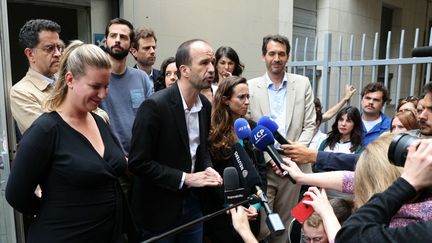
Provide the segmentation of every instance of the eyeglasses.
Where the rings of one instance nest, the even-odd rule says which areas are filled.
[[[60,44],[51,44],[53,45],[48,45],[41,48],[37,47],[36,48],[36,49],[40,49],[49,54],[52,54],[56,51],[54,50],[58,50],[61,54],[64,51],[65,47],[64,45]]]

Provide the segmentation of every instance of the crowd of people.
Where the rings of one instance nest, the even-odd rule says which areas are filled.
[[[274,144],[283,154],[284,163],[279,166],[272,156],[255,148],[247,138],[241,142],[257,173],[271,209],[279,215],[286,229],[290,228],[292,220],[291,210],[305,194],[312,199],[303,201],[316,211],[303,224],[300,238],[307,242],[356,242],[360,239],[386,239],[388,243],[398,239],[408,239],[409,231],[389,230],[379,226],[384,225],[394,229],[409,227],[424,234],[418,238],[425,237],[432,215],[431,180],[424,174],[431,171],[432,139],[426,139],[432,135],[432,82],[426,83],[424,96],[400,99],[393,119],[381,111],[390,96],[387,89],[381,82],[372,82],[361,88],[361,107],[346,106],[357,89],[347,84],[344,98],[324,113],[319,100],[314,97],[309,78],[285,71],[290,52],[290,43],[286,37],[276,34],[263,37],[261,52],[266,71],[262,76],[248,80],[241,76],[245,66],[233,48],[224,45],[215,51],[207,41],[193,38],[180,44],[174,56],[165,59],[159,70],[155,68],[157,41],[155,32],[149,28],[136,28],[126,19],[114,18],[106,26],[104,48],[71,40],[67,47],[60,37],[61,27],[51,20],[37,19],[27,21],[19,32],[19,40],[29,64],[28,73],[10,89],[11,110],[21,137],[6,189],[6,199],[15,209],[24,214],[27,242],[140,242],[150,239],[205,215],[227,208],[221,174],[234,163],[233,146],[240,141],[235,132],[234,123],[238,118],[246,118],[250,128],[254,128],[261,117],[268,116],[278,125],[277,132],[288,140],[288,144]],[[266,221],[267,216],[259,200],[232,209],[206,222],[201,222],[157,242],[286,242],[292,239],[289,231],[274,236]],[[389,146],[395,134],[405,132],[424,138],[410,146],[405,169],[392,164],[387,157]],[[328,135],[320,131],[320,125],[336,117]],[[257,186],[242,183],[247,194],[254,194]],[[130,68],[125,62],[130,52],[137,64]],[[327,194],[325,189],[333,189],[347,194]],[[282,172],[286,170],[297,183],[287,179]],[[416,166],[422,167],[424,171],[413,171]]]

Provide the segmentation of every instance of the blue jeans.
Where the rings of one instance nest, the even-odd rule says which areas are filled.
[[[164,233],[175,228],[183,225],[203,216],[201,208],[201,204],[197,195],[193,192],[183,201],[182,210],[179,216],[173,224],[167,227],[155,230],[140,229],[141,240],[146,240]],[[159,243],[203,243],[203,223],[201,222],[190,227],[175,234],[157,241]]]

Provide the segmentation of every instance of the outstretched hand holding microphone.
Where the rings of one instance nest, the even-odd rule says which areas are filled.
[[[285,231],[285,227],[280,217],[277,213],[273,212],[269,205],[268,199],[262,189],[263,184],[254,165],[252,161],[242,146],[238,143],[233,145],[233,150],[234,154],[233,159],[233,164],[236,169],[239,173],[240,177],[244,179],[246,184],[248,188],[254,188],[255,194],[259,199],[260,204],[262,205],[265,211],[267,216],[266,221],[267,226],[273,234],[281,234]],[[240,141],[249,140],[249,136],[251,136],[252,143],[256,144],[254,138],[253,139],[255,129],[260,127],[265,129],[264,127],[258,126],[251,132],[248,122],[244,118],[240,118],[235,121],[235,131]],[[265,146],[266,141],[262,140],[258,141],[259,145]],[[270,136],[271,134],[267,128],[267,133],[263,133],[264,137]],[[268,143],[274,143],[273,138],[269,138]],[[265,150],[264,148],[261,150]]]
[[[265,126],[264,127],[266,128],[271,132],[274,137],[274,138],[281,146],[291,144],[288,140],[283,137],[278,131],[279,127],[277,123],[267,116],[263,116],[258,120],[257,125]],[[280,167],[278,163],[273,160],[274,161],[270,161],[272,170],[274,171],[274,173],[280,176],[285,176],[286,172],[281,168]],[[283,153],[283,151],[282,150],[276,151],[279,153]]]
[[[272,132],[267,128],[263,126],[259,125],[258,125],[252,130],[251,134],[251,138],[252,142],[255,146],[257,148],[260,150],[265,151],[269,154],[273,161],[280,170],[282,174],[282,176],[286,176],[291,182],[295,184],[296,182],[289,174],[287,171],[283,170],[282,166],[280,165],[284,163],[281,157],[274,146],[274,138]]]
[[[264,116],[259,119],[256,127],[251,131],[248,123],[244,118],[240,118],[235,121],[234,126],[236,134],[239,139],[239,143],[243,145],[244,141],[249,140],[254,144],[256,148],[262,151],[266,151],[272,159],[272,168],[276,174],[287,177],[291,182],[295,184],[296,182],[281,166],[284,162],[278,152],[274,146],[275,137],[279,143],[289,143],[277,130],[279,126],[272,120],[268,116]]]

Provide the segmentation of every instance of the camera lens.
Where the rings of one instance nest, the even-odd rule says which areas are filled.
[[[388,154],[388,158],[391,163],[397,166],[399,166],[403,167],[405,163],[408,151],[407,150],[407,149],[415,140],[420,139],[416,136],[412,136],[414,135],[404,133],[400,133],[395,136],[391,143],[389,147]]]

